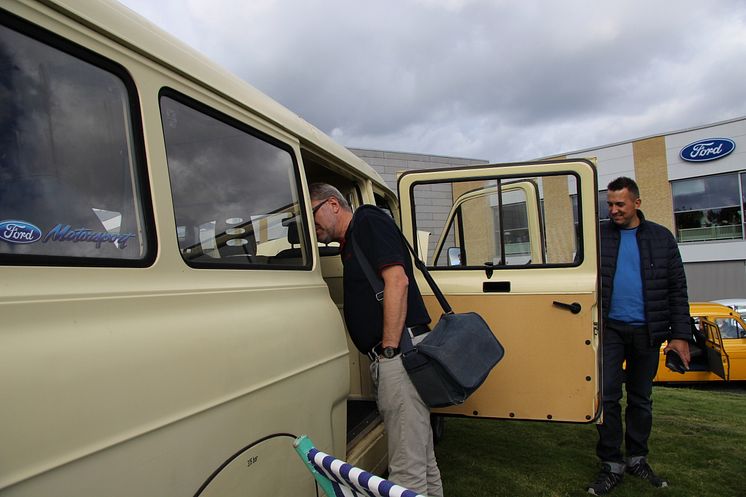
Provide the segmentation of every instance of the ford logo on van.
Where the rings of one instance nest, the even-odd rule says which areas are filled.
[[[735,144],[732,140],[724,138],[713,138],[711,139],[699,140],[688,145],[681,150],[680,154],[681,160],[692,162],[700,162],[716,160],[729,155],[735,148]]]
[[[8,220],[0,222],[0,240],[11,243],[18,244],[28,244],[33,243],[41,239],[42,233],[38,227],[28,222],[17,220]]]

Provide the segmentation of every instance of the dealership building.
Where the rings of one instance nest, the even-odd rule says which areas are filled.
[[[607,217],[605,186],[616,177],[627,176],[636,180],[640,188],[642,203],[641,209],[647,218],[669,228],[677,238],[688,280],[690,300],[710,300],[728,298],[746,298],[746,117],[666,133],[603,146],[558,154],[546,158],[595,158],[598,170],[599,202],[600,219]],[[397,175],[407,170],[485,164],[486,160],[457,158],[359,149],[350,149],[380,172],[391,188],[395,188]]]

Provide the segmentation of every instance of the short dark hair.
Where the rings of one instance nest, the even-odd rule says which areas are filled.
[[[608,184],[607,189],[610,191],[619,191],[626,188],[633,196],[636,199],[640,197],[639,189],[637,183],[631,178],[622,176],[615,179]]]

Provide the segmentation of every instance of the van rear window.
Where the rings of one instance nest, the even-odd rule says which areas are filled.
[[[292,148],[212,109],[170,90],[162,92],[160,102],[179,247],[182,258],[190,266],[200,268],[310,268],[309,239],[300,214],[303,210],[299,198],[299,176]]]
[[[149,251],[144,207],[139,201],[141,184],[136,173],[136,140],[140,138],[139,125],[134,124],[131,108],[135,93],[125,71],[114,64],[45,33],[27,34],[19,22],[12,27],[0,24],[0,261],[7,263],[58,265],[146,265]]]

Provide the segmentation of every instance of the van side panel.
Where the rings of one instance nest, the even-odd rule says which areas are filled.
[[[342,319],[322,278],[317,255],[307,250],[305,264],[294,269],[264,267],[199,269],[186,265],[176,220],[158,97],[163,87],[173,88],[284,145],[295,157],[296,177],[304,177],[297,139],[239,105],[120,44],[116,38],[64,14],[64,7],[4,1],[1,20],[11,18],[7,10],[50,32],[39,41],[57,46],[57,35],[75,49],[67,52],[88,62],[88,53],[109,61],[132,79],[130,90],[136,127],[127,137],[136,153],[130,159],[146,172],[140,191],[133,194],[151,231],[138,231],[153,244],[144,248],[148,257],[136,261],[141,267],[126,267],[114,259],[103,259],[91,267],[78,266],[87,254],[65,259],[44,259],[42,254],[28,254],[31,264],[0,265],[0,394],[0,495],[116,496],[149,495],[246,495],[246,488],[258,494],[284,496],[315,495],[315,486],[293,450],[290,435],[307,434],[320,449],[343,455],[345,446],[344,428],[349,380],[348,352]],[[303,181],[298,187],[302,222],[308,227],[311,215],[303,202]],[[56,199],[61,211],[70,197]],[[55,166],[77,167],[72,159]],[[80,153],[98,144],[81,144]],[[114,164],[102,161],[98,171]],[[97,4],[92,13],[108,10]],[[68,239],[66,247],[81,247]]]
[[[18,298],[4,293],[0,307],[4,320],[0,350],[0,374],[5,408],[0,411],[2,487],[47,471],[43,479],[8,489],[29,496],[28,490],[49,481],[56,495],[82,495],[80,484],[108,495],[164,495],[195,491],[206,478],[236,451],[272,433],[310,434],[319,446],[334,446],[330,406],[345,402],[348,382],[347,350],[342,331],[313,324],[341,322],[323,284],[286,284],[257,284],[254,289],[129,292],[114,292],[93,273],[107,270],[91,269],[81,279],[89,281],[91,293],[41,299]],[[47,280],[47,269],[3,268],[3,282],[11,283],[17,278]],[[156,275],[156,269],[142,271],[139,286],[133,278],[123,282],[142,287]],[[58,486],[69,474],[77,483]],[[291,440],[287,440],[287,456],[292,459]],[[47,292],[55,295],[55,285],[46,285]]]

